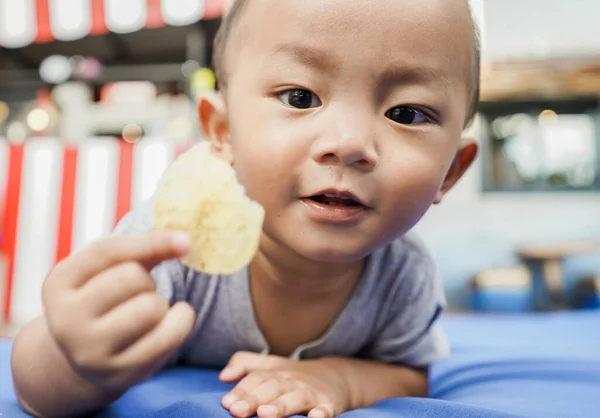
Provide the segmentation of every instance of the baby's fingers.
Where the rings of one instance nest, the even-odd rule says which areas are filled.
[[[156,327],[119,355],[119,361],[123,367],[142,368],[168,355],[178,349],[186,340],[193,328],[195,320],[195,311],[191,306],[183,302],[178,302],[172,306],[162,320]]]
[[[224,407],[228,409],[233,416],[237,418],[244,418],[256,415],[257,409],[260,405],[269,404],[285,393],[293,390],[295,386],[291,380],[285,379],[280,379],[275,376],[270,376],[266,373],[252,373],[246,377],[228,394],[223,398],[222,403]]]
[[[334,418],[335,416],[335,412],[334,408],[332,404],[322,404],[311,410],[308,414],[308,418]]]
[[[305,414],[309,411],[318,413],[322,412],[325,414],[319,415],[314,415],[314,418],[334,418],[333,407],[329,405],[328,406],[322,405],[317,406],[316,400],[312,391],[306,388],[300,388],[283,395],[276,400],[267,405],[260,406],[257,411],[258,418],[283,418],[301,414]],[[309,416],[313,418],[313,414]]]

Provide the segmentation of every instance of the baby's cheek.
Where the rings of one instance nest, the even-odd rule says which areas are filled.
[[[386,178],[386,198],[391,207],[405,214],[409,218],[420,218],[433,202],[441,186],[444,176],[439,168],[425,162],[421,164],[415,164],[398,171]]]
[[[288,177],[282,175],[277,169],[276,164],[270,164],[267,158],[260,158],[253,159],[249,155],[236,166],[240,183],[244,186],[248,195],[253,199],[259,202],[269,212],[276,202],[282,200],[284,196],[289,195]]]

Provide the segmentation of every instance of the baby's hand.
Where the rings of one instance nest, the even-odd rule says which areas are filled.
[[[138,235],[113,237],[101,241],[78,253],[74,253],[55,267],[44,283],[43,298],[48,326],[51,334],[76,373],[95,386],[110,391],[121,391],[145,380],[160,368],[169,357],[185,340],[191,331],[195,320],[195,313],[190,305],[179,303],[170,308],[168,302],[155,291],[155,284],[148,271],[166,259],[178,257],[187,252],[190,246],[187,237],[165,232]]]
[[[324,360],[309,360],[295,361],[283,357],[262,355],[253,353],[239,352],[233,356],[229,363],[220,374],[220,378],[223,382],[230,383],[241,379],[235,388],[223,397],[222,404],[235,418],[244,418],[256,415],[260,418],[281,418],[299,414],[308,414],[308,418],[332,418],[346,411],[349,404],[349,391],[341,375]]]

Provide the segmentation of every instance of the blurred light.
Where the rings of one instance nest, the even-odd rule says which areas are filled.
[[[182,66],[182,72],[185,77],[190,78],[193,74],[194,72],[200,68],[200,64],[196,61],[192,60],[187,60]]]
[[[50,117],[49,113],[45,110],[40,108],[36,108],[29,112],[27,119],[27,123],[30,128],[34,131],[39,132],[45,130],[49,126],[50,122]]]
[[[104,0],[105,12],[105,19],[107,28],[112,32],[119,33],[128,33],[143,29],[147,20],[147,4],[146,0]]]
[[[7,119],[9,115],[10,111],[8,104],[2,101],[0,101],[0,125],[2,125]]]
[[[40,66],[40,75],[43,81],[53,84],[59,84],[68,80],[72,74],[71,63],[67,57],[60,55],[51,55],[42,62]]]
[[[491,125],[492,131],[495,137],[501,139],[506,138],[510,136],[510,132],[505,128],[506,124],[506,118],[498,118],[493,121]]]
[[[102,89],[101,94],[101,100],[103,103],[107,103],[123,105],[140,105],[147,106],[152,102],[156,100],[157,92],[157,88],[154,83],[146,81],[132,81],[130,82],[118,82],[106,84]]]
[[[130,143],[134,143],[138,142],[141,138],[142,134],[142,129],[139,125],[135,124],[128,124],[123,128],[122,132],[122,136],[125,141]]]
[[[171,26],[182,26],[194,23],[200,20],[204,14],[205,6],[205,0],[161,0],[161,13],[166,23]]]
[[[540,119],[547,118],[555,118],[558,116],[556,112],[552,110],[548,109],[546,109],[541,112],[539,116]]]
[[[101,63],[97,59],[93,58],[84,58],[79,61],[74,71],[77,77],[84,80],[89,80],[94,79],[98,77],[102,74],[103,67]]]
[[[57,86],[52,89],[52,99],[59,107],[78,106],[84,106],[93,99],[91,88],[81,82],[68,82]]]
[[[6,133],[8,140],[14,143],[20,143],[24,142],[27,137],[27,132],[28,134],[27,128],[23,122],[17,121],[13,121],[8,127]]]
[[[192,75],[190,82],[191,91],[193,96],[197,98],[202,95],[215,89],[216,81],[214,73],[208,68],[202,68],[195,71]]]

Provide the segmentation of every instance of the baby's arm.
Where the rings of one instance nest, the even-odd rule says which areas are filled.
[[[399,365],[393,365],[366,360],[347,358],[333,358],[324,360],[325,363],[335,368],[342,376],[348,387],[350,409],[365,408],[386,399],[401,397],[427,397],[429,391],[428,368],[420,369]]]
[[[47,326],[45,317],[39,317],[27,325],[17,336],[14,343],[12,355],[13,378],[19,402],[25,411],[37,417],[61,417],[78,416],[100,408],[118,398],[123,393],[105,391],[87,381],[77,374],[67,361],[64,355],[51,336]]]
[[[111,237],[67,258],[56,266],[44,282],[43,299],[46,315],[31,322],[20,332],[15,341],[12,358],[12,369],[16,392],[23,408],[35,416],[54,417],[82,416],[104,407],[119,397],[132,386],[148,378],[161,367],[189,335],[195,320],[194,310],[188,304],[178,303],[170,308],[166,299],[155,292],[155,284],[148,271],[164,260],[179,257],[187,252],[190,245],[177,234],[151,233]]]
[[[402,396],[425,397],[429,395],[429,366],[447,357],[450,353],[449,345],[439,321],[446,304],[442,283],[437,273],[435,265],[426,249],[414,238],[409,248],[413,250],[409,253],[402,273],[393,284],[389,299],[381,307],[379,314],[382,321],[372,341],[361,353],[361,357],[372,361],[356,360],[355,367],[347,365],[345,372],[351,382],[358,386],[360,393],[353,392],[353,396],[364,396],[361,402],[388,396]],[[345,362],[340,362],[340,367],[344,367]]]

